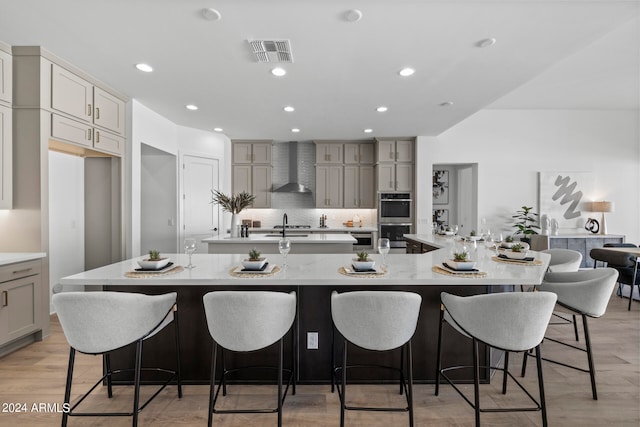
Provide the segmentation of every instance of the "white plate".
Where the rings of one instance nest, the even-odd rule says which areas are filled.
[[[359,271],[355,270],[353,266],[343,266],[344,269],[347,274],[352,274],[356,275],[363,274],[378,274],[382,272],[380,268],[381,267],[375,267],[371,270],[375,270],[373,271]]]
[[[447,271],[455,274],[459,274],[463,275],[467,274],[474,274],[479,272],[480,271],[476,269],[466,270],[458,270],[451,268],[446,265],[442,264],[443,265],[437,266]]]
[[[529,257],[528,250],[524,250],[520,252],[515,252],[510,249],[506,249],[500,248],[498,253],[505,255],[507,258],[515,260],[524,260],[524,259]]]
[[[237,266],[233,271],[234,273],[249,274],[264,274],[271,273],[275,267],[275,264],[268,264],[264,270],[249,270],[243,271],[244,267],[242,266]]]

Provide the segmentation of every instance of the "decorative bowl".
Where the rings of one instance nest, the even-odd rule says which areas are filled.
[[[507,258],[520,260],[525,259],[528,255],[528,250],[523,250],[519,252],[515,252],[510,249],[499,248],[499,252],[507,257]]]
[[[170,261],[170,258],[162,258],[158,260],[152,260],[146,259],[137,261],[140,266],[142,269],[153,270],[157,270],[161,269],[167,265]]]
[[[258,270],[262,269],[267,261],[267,259],[263,257],[256,260],[252,260],[247,258],[242,261],[242,264],[245,269],[252,270]]]
[[[452,236],[456,234],[454,231],[444,231],[443,234],[448,236]]]
[[[457,270],[470,270],[474,268],[476,264],[476,262],[471,260],[461,261],[456,261],[452,259],[446,259],[446,264],[450,267]]]
[[[366,261],[358,261],[358,259],[357,258],[353,258],[352,263],[353,267],[357,270],[368,270],[373,269],[375,265],[375,261],[370,259]]]
[[[471,241],[477,241],[482,239],[482,236],[476,235],[473,236],[471,235],[467,236],[466,235],[465,239]]]
[[[519,241],[514,241],[512,242],[502,242],[500,246],[502,247],[500,248],[510,248],[515,245],[518,244],[521,246],[523,251],[529,250],[530,248],[529,244],[525,242]]]

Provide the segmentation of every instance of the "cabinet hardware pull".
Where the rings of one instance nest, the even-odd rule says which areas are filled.
[[[88,104],[88,114],[86,115],[91,116],[92,114],[92,105],[90,104]]]
[[[91,138],[92,130],[91,129],[87,129],[87,140],[91,140]]]
[[[4,290],[3,293],[4,301],[3,306],[6,307],[8,306],[8,291]]]
[[[100,143],[100,132],[96,130],[95,132],[96,142],[96,143]]]
[[[25,268],[25,269],[14,271],[13,270],[12,274],[14,274],[14,275],[28,272],[33,269],[31,268]]]
[[[99,107],[96,107],[96,112],[95,117],[96,119],[100,119],[100,111]]]

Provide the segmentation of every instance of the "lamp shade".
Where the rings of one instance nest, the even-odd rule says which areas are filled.
[[[609,201],[595,201],[591,203],[591,211],[594,212],[613,212],[614,210],[614,203]]]

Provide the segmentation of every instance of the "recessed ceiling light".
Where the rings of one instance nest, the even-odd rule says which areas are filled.
[[[296,128],[293,128],[292,127],[291,132],[296,133],[300,132],[300,129]]]
[[[218,132],[222,132],[223,130],[222,128],[218,127],[217,127],[213,129],[215,130],[214,131]]]
[[[497,42],[496,38],[489,38],[481,40],[480,41],[476,43],[476,46],[481,48],[485,48],[493,45]]]
[[[345,20],[349,21],[350,22],[355,22],[359,21],[362,17],[362,13],[361,11],[356,9],[352,9],[345,12],[344,16]]]
[[[373,131],[372,129],[368,128],[363,130],[365,131],[363,132],[368,133],[372,133]]]
[[[415,72],[416,71],[412,68],[407,67],[405,68],[404,68],[399,71],[399,75],[403,77],[407,77],[413,75]]]
[[[140,71],[147,72],[152,72],[153,70],[153,69],[150,65],[142,63],[138,63],[140,64],[136,64],[136,68]]]
[[[271,70],[271,72],[274,76],[280,77],[286,75],[286,70],[282,68],[278,67],[275,68]]]
[[[204,19],[213,21],[221,19],[221,15],[220,12],[215,9],[211,8],[206,8],[202,9],[201,13]]]
[[[388,111],[388,108],[385,106],[379,106],[381,107],[377,107],[376,110],[378,112],[384,112]]]
[[[291,112],[295,111],[295,108],[291,106],[286,106],[282,109],[287,112]]]
[[[447,102],[443,102],[439,104],[439,106],[444,107],[452,106],[454,103],[451,101],[445,101]]]
[[[187,106],[186,104],[186,108],[189,110],[193,110],[192,111],[198,110],[198,107],[197,106],[192,104],[188,104]]]

